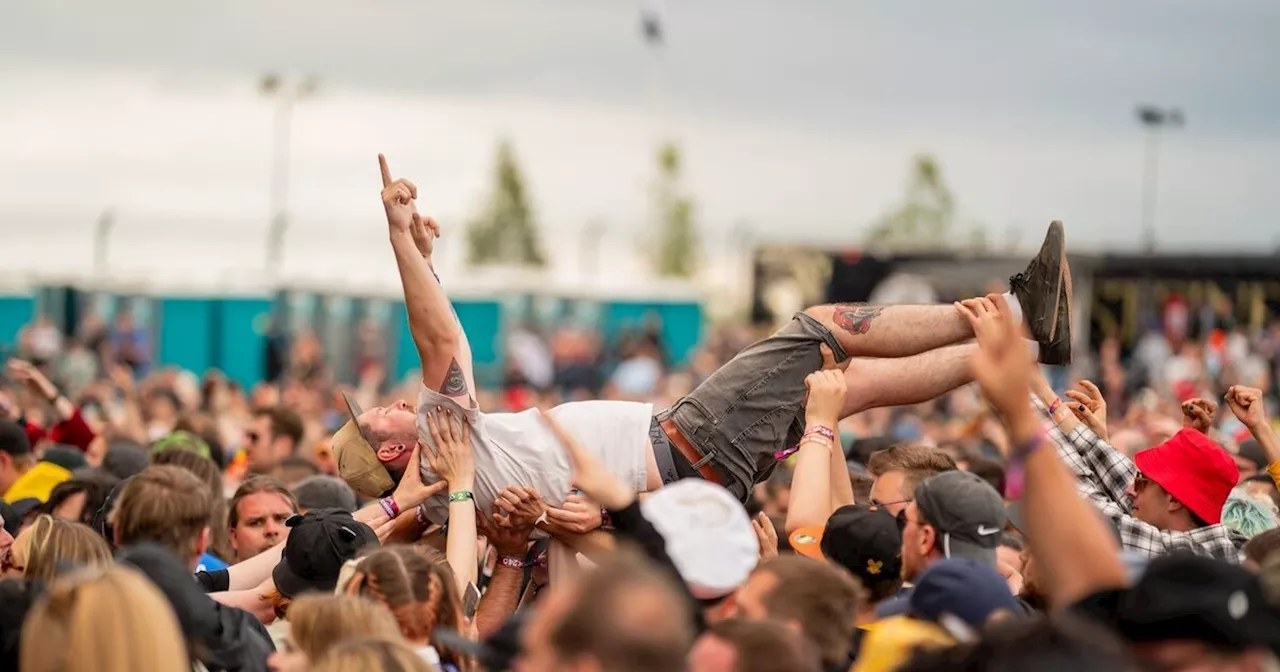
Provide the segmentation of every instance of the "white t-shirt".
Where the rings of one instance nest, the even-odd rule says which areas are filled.
[[[426,421],[427,412],[444,406],[466,417],[471,426],[476,475],[473,493],[479,512],[490,513],[497,495],[511,485],[533,487],[550,506],[560,507],[573,490],[571,467],[567,454],[534,409],[516,413],[483,413],[475,409],[464,409],[456,401],[424,387],[420,392],[417,410],[420,439],[424,445],[434,447]],[[586,401],[562,404],[548,412],[588,451],[596,455],[609,471],[640,493],[646,487],[646,451],[651,450],[648,435],[652,419],[652,405],[647,403],[612,401]],[[444,492],[424,504],[426,515],[432,522],[443,524],[448,516],[448,495]],[[435,483],[440,479],[424,458],[420,467],[425,484]]]

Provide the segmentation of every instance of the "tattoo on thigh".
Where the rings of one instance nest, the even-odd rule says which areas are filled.
[[[451,362],[442,385],[439,391],[446,396],[460,396],[467,393],[468,389],[466,379],[462,369],[456,358],[451,361]]]
[[[864,335],[870,330],[873,320],[883,312],[884,307],[859,303],[853,304],[841,304],[834,306],[833,320],[836,325],[853,335]]]

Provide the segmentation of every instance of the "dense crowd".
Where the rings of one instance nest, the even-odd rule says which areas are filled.
[[[160,670],[521,670],[742,672],[940,670],[1280,670],[1279,443],[1273,425],[1280,328],[1251,333],[1231,321],[1229,306],[1166,305],[1165,318],[1128,353],[1109,338],[1088,361],[1074,353],[1064,227],[1054,222],[1037,257],[999,293],[942,306],[815,305],[770,334],[717,330],[681,369],[670,366],[657,330],[642,330],[607,348],[589,329],[520,327],[507,335],[507,372],[500,390],[476,387],[468,344],[430,259],[439,224],[417,213],[413,183],[393,179],[384,160],[382,200],[420,366],[406,381],[387,380],[376,338],[367,338],[352,382],[334,376],[319,340],[303,332],[273,340],[271,379],[246,389],[214,372],[197,375],[155,366],[147,333],[124,311],[66,334],[42,317],[23,330],[0,392],[0,667],[26,672]],[[1038,364],[1072,368],[1069,389],[1054,389]]]

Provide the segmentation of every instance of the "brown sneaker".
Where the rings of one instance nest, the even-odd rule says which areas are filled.
[[[1019,301],[1029,333],[1039,344],[1039,361],[1051,365],[1067,365],[1072,361],[1071,310],[1072,294],[1070,272],[1065,253],[1065,238],[1061,221],[1052,221],[1042,246],[1025,270],[1009,278],[1010,291]]]

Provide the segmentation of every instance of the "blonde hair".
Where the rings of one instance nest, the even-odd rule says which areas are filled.
[[[46,581],[52,581],[60,564],[69,564],[76,567],[108,565],[112,560],[110,550],[104,540],[90,528],[82,524],[61,520],[48,515],[37,516],[30,526],[20,532],[10,551],[13,564],[21,566],[25,578]]]
[[[323,659],[311,668],[313,672],[435,672],[435,668],[422,659],[412,648],[400,641],[387,640],[372,638],[362,638],[345,641],[334,646]]]
[[[401,639],[400,629],[387,611],[370,600],[348,595],[305,595],[292,601],[288,609],[290,635],[293,645],[311,661],[318,660],[336,643],[352,637],[378,637],[396,640]]]
[[[52,581],[44,598],[33,607],[23,626],[20,647],[20,669],[24,672],[134,672],[140,670],[164,671],[190,669],[191,664],[176,617],[166,598],[142,574],[126,566],[116,565],[110,567],[83,569]]]
[[[437,626],[442,626],[458,632],[466,632],[454,577],[447,567],[439,565],[422,549],[402,545],[384,547],[370,553],[361,559],[345,589],[348,594],[366,596],[385,606],[395,618],[404,637],[414,644],[430,644],[440,650],[442,660],[465,668],[464,661],[439,646],[434,637]]]

